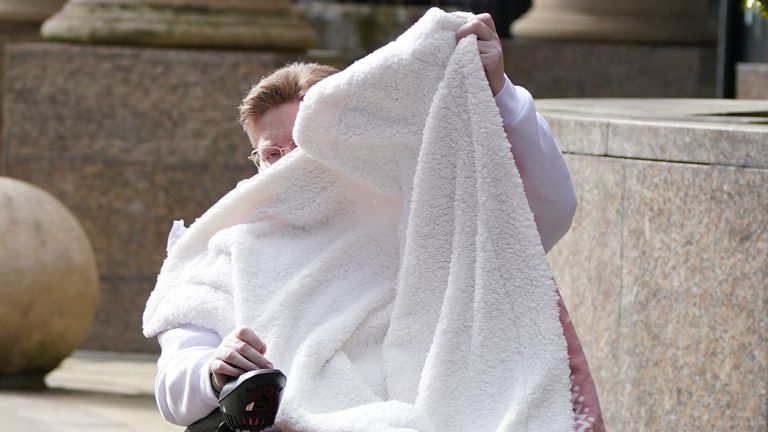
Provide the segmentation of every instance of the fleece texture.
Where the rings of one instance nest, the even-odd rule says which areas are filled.
[[[299,147],[270,168],[239,185],[196,221],[171,247],[144,315],[144,332],[147,337],[189,323],[209,328],[224,336],[238,325],[250,325],[268,344],[267,357],[289,377],[277,423],[284,431],[327,432],[573,431],[574,425],[566,344],[558,313],[556,288],[478,54],[477,41],[472,35],[456,43],[454,33],[469,17],[433,9],[395,41],[316,85],[302,102],[293,135]]]

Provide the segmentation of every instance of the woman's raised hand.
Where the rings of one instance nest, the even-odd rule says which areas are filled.
[[[274,366],[264,357],[267,347],[250,327],[240,326],[225,337],[215,351],[214,358],[210,365],[210,371],[212,375],[211,384],[216,392],[220,392],[224,384],[248,371],[259,369],[269,369]]]
[[[487,13],[482,13],[471,18],[457,30],[456,35],[457,41],[471,34],[475,34],[477,38],[481,61],[493,95],[498,94],[503,88],[506,82],[504,74],[504,65],[503,54],[500,40],[496,32],[494,23],[491,15]]]

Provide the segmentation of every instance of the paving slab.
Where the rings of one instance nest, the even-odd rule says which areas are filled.
[[[46,377],[47,390],[39,392],[0,391],[0,415],[3,431],[46,432],[98,431],[103,432],[136,432],[155,431],[160,432],[183,431],[184,428],[166,422],[160,415],[155,403],[153,393],[153,383],[156,370],[156,356],[89,352],[76,352]]]
[[[91,351],[78,351],[62,362],[58,368],[47,375],[45,381],[49,388],[56,389],[77,390],[82,391],[121,395],[154,397],[154,381],[157,370],[156,364],[157,360],[157,355],[125,353],[118,353]]]

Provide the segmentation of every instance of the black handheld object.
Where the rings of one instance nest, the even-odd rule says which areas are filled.
[[[261,369],[248,372],[242,375],[238,379],[231,381],[225,385],[220,393],[219,405],[225,420],[219,426],[219,432],[256,432],[265,431],[273,426],[278,411],[282,395],[286,382],[286,376],[278,369]]]

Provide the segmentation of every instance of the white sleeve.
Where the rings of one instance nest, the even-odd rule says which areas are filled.
[[[188,325],[162,332],[157,337],[162,350],[158,363],[158,373],[155,383],[155,396],[158,407],[164,419],[178,425],[187,426],[206,416],[218,406],[218,397],[210,386],[209,367],[215,351],[221,341],[217,333],[204,328]]]
[[[504,128],[518,169],[524,185],[525,192],[539,232],[544,250],[548,252],[569,229],[577,206],[576,194],[562,154],[545,119],[536,112],[532,96],[523,87],[514,86],[507,77],[505,86],[495,97],[496,102],[502,116]]]

